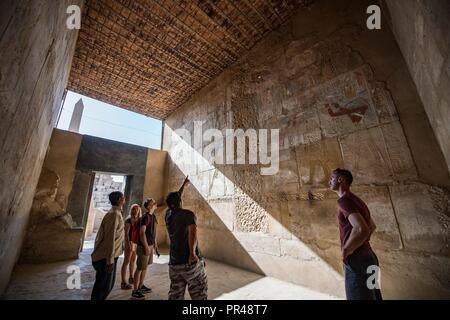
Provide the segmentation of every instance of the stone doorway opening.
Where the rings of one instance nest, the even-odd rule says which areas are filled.
[[[94,248],[95,237],[105,214],[110,210],[111,206],[108,196],[111,192],[118,191],[126,194],[127,176],[122,174],[98,172],[94,172],[94,176],[89,204],[88,216],[84,235],[83,250]]]

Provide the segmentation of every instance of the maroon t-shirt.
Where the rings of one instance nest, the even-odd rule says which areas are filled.
[[[370,212],[366,204],[359,198],[351,192],[347,192],[337,201],[339,232],[340,230],[341,249],[348,239],[351,233],[353,227],[352,226],[347,217],[352,213],[358,212],[361,215],[368,225],[370,225]],[[366,255],[371,252],[371,248],[369,239],[361,245],[358,249],[356,249],[352,255]]]

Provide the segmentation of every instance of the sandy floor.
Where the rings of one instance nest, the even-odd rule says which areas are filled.
[[[86,242],[79,259],[72,261],[67,261],[42,265],[21,265],[16,267],[9,286],[3,298],[8,299],[39,299],[58,300],[89,299],[95,276],[95,272],[91,264],[90,255],[93,245],[93,240]],[[207,260],[206,270],[208,275],[209,291],[209,299],[234,299],[238,300],[255,299],[282,299],[286,300],[299,299],[337,299],[334,297],[324,294],[296,285],[229,266],[212,260]],[[146,285],[152,288],[154,292],[147,294],[146,299],[166,299],[169,287],[168,266],[168,259],[167,250],[162,250],[160,258],[154,257],[154,263],[150,268],[147,274]],[[120,290],[120,267],[122,263],[122,258],[120,258],[117,273],[116,284],[108,299],[130,299],[132,290]],[[67,286],[67,281],[71,274],[66,271],[71,266],[78,266],[81,273],[81,288],[69,290]],[[185,299],[189,299],[188,292]]]

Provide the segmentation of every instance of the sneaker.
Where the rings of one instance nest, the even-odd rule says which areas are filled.
[[[143,294],[144,294],[152,292],[152,289],[147,287],[144,285],[138,290]]]
[[[121,285],[121,289],[123,290],[127,290],[132,289],[132,285],[130,284],[128,284],[124,282],[122,282]]]
[[[143,293],[139,290],[133,290],[132,295],[132,299],[135,299],[140,300],[145,299],[145,297]]]

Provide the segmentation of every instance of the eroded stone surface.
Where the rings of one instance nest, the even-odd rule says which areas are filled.
[[[2,263],[0,270],[0,292],[4,291],[14,265],[18,259],[26,230],[30,210],[51,134],[57,120],[69,72],[78,32],[64,27],[67,18],[66,9],[69,5],[81,5],[82,1],[65,1],[52,2],[42,1],[14,1],[2,2],[1,7],[2,12],[0,49],[2,53],[0,57],[0,137],[1,151],[0,200],[4,205],[0,214],[0,259]]]
[[[406,248],[415,251],[420,251],[450,255],[450,217],[449,196],[448,191],[437,187],[432,187],[421,184],[410,184],[390,187],[391,194],[399,225]]]
[[[76,224],[72,219],[71,215],[64,211],[62,200],[57,199],[59,182],[59,176],[54,172],[44,167],[38,184],[30,215],[30,219],[24,244],[21,253],[20,261],[23,263],[45,263],[65,260],[77,258],[81,248],[83,228],[76,228]]]
[[[392,168],[386,146],[381,129],[378,126],[370,129],[353,133],[341,138],[340,143],[345,167],[353,173],[354,179],[356,184],[387,184],[391,182],[393,178]]]
[[[341,16],[332,4],[314,4],[308,16],[298,15],[278,33],[269,36],[227,71],[194,96],[166,121],[166,132],[186,127],[192,134],[194,120],[205,120],[204,127],[224,130],[224,126],[237,129],[280,129],[279,171],[273,176],[259,175],[260,165],[217,165],[199,160],[190,168],[183,160],[183,152],[175,148],[169,134],[163,143],[170,156],[169,180],[182,181],[182,176],[189,173],[197,192],[187,191],[188,203],[198,214],[207,254],[236,265],[235,250],[248,253],[242,266],[260,268],[265,274],[327,291],[340,289],[341,284],[342,261],[336,218],[336,195],[328,190],[328,178],[336,167],[350,168],[354,176],[354,192],[366,202],[378,227],[371,242],[386,271],[383,280],[391,284],[386,286],[385,297],[430,296],[430,286],[435,288],[435,294],[440,296],[449,289],[448,283],[428,278],[430,285],[416,279],[420,272],[432,272],[445,279],[447,235],[442,227],[446,215],[430,209],[431,200],[415,206],[417,191],[407,189],[399,195],[395,195],[409,184],[424,180],[425,165],[432,166],[437,161],[425,161],[417,150],[432,150],[424,147],[426,138],[418,142],[410,132],[417,122],[426,137],[433,136],[423,117],[408,118],[406,111],[413,105],[415,114],[421,106],[414,88],[403,84],[409,80],[407,72],[396,75],[395,70],[405,64],[389,29],[372,34],[362,25],[357,12],[366,8],[364,2],[348,0],[348,14]],[[400,269],[405,268],[415,256],[434,255],[430,261],[423,259],[418,267],[406,273]],[[216,242],[219,236],[232,240],[232,249],[223,250]],[[317,22],[324,17],[340,26],[333,29]],[[437,204],[448,202],[448,194],[439,193]],[[207,218],[211,213],[223,218],[224,223],[221,227],[215,218]],[[423,215],[435,218],[422,218],[425,224],[414,222]],[[426,177],[427,183],[433,184],[436,179]],[[225,176],[225,189],[220,172]],[[436,153],[428,158],[439,158]],[[194,146],[183,144],[188,149]],[[420,164],[421,172],[415,167]]]
[[[416,85],[432,127],[446,160],[447,167],[450,168],[450,149],[448,143],[450,135],[450,130],[448,125],[450,118],[449,108],[450,100],[450,76],[449,67],[450,57],[448,56],[449,40],[448,34],[450,17],[450,4],[445,1],[428,1],[424,2],[416,0],[412,2],[405,0],[397,1],[385,0],[391,18],[393,31],[404,56],[409,70]],[[414,22],[409,21],[414,18]]]
[[[397,250],[402,249],[403,245],[400,236],[400,232],[391,200],[388,187],[384,186],[359,186],[354,188],[353,187],[353,192],[361,197],[366,203],[371,213],[371,216],[377,227],[377,228],[371,238],[371,242],[375,249],[386,250]]]
[[[322,186],[327,186],[329,178],[333,170],[340,167],[343,167],[343,162],[340,148],[337,139],[324,139],[317,143],[306,145],[297,146],[296,151],[297,163],[299,171],[302,187],[312,186],[313,187]]]

